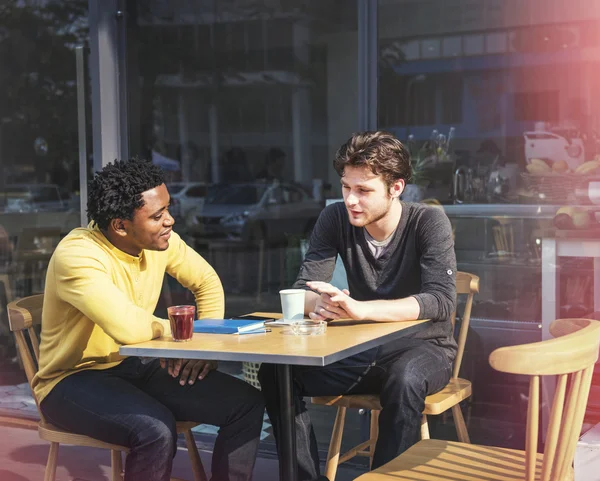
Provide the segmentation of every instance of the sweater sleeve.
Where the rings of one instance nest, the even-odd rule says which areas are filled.
[[[112,281],[109,266],[110,261],[99,255],[98,251],[80,243],[67,243],[56,249],[50,268],[50,274],[54,274],[57,294],[62,300],[72,306],[100,327],[109,336],[122,345],[147,341],[161,336],[166,332],[170,332],[168,321],[158,318],[132,302]]]
[[[421,280],[420,292],[414,296],[418,302],[420,307],[419,319],[431,319],[435,321],[444,321],[449,320],[456,307],[456,262],[451,224],[445,213],[437,207],[430,207],[425,210],[417,231],[417,241],[420,252]]]
[[[211,265],[201,256],[186,244],[177,234],[173,232],[169,243],[168,258],[166,269],[167,273],[173,277],[183,286],[187,288],[194,294],[197,306],[197,317],[222,319],[224,315],[224,292],[220,279]]]
[[[305,282],[312,281],[317,281],[330,282],[332,278],[338,253],[338,235],[340,235],[341,226],[338,220],[336,205],[334,204],[325,208],[321,213],[318,218],[312,233],[307,251],[293,287],[296,288],[308,289]]]

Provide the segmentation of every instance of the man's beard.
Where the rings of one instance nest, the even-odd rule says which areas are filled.
[[[379,221],[389,214],[389,212],[391,209],[394,199],[390,197],[386,209],[379,211],[372,215],[372,217],[367,217],[365,220],[361,221],[359,225],[352,223],[351,216],[350,212],[348,212],[349,218],[351,224],[357,227],[365,227],[369,225],[373,224]]]

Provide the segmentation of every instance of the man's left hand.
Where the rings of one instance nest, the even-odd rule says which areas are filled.
[[[191,385],[195,383],[195,381],[204,379],[209,372],[216,369],[218,365],[217,361],[209,360],[196,360],[174,359],[160,359],[161,368],[167,368],[169,373],[173,377],[181,376],[179,382],[182,386],[188,383]]]
[[[361,320],[366,319],[367,315],[366,310],[363,303],[352,298],[348,290],[346,289],[341,290],[328,283],[317,281],[309,281],[306,285],[312,290],[317,292],[322,295],[324,294],[329,296],[329,302],[337,308],[336,310],[342,312],[336,313],[336,317],[328,317],[337,319],[344,318],[348,318],[356,320]],[[323,316],[318,312],[312,312],[308,315],[313,319],[321,319]]]

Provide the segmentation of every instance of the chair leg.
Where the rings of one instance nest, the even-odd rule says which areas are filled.
[[[424,414],[422,415],[421,426],[421,439],[424,440],[430,439],[430,435],[429,431],[428,424],[427,416]]]
[[[207,479],[202,463],[197,447],[196,443],[191,430],[186,430],[184,434],[191,463],[194,481],[207,481]]]
[[[371,444],[369,450],[370,457],[369,465],[371,469],[375,450],[375,446],[378,438],[379,426],[379,418],[380,410],[371,410],[370,433],[370,438]]]
[[[325,469],[325,475],[329,481],[334,481],[337,471],[344,425],[345,421],[346,407],[340,406],[338,408],[328,452],[328,454]]]
[[[463,416],[460,404],[455,404],[452,408],[453,417],[457,432],[458,440],[461,442],[470,444],[470,440],[465,422]]]
[[[111,477],[111,481],[123,481],[123,474],[122,459],[121,452],[117,450],[111,450],[111,469],[112,473]]]
[[[44,478],[44,481],[55,481],[57,464],[58,457],[59,443],[55,442],[51,442],[50,447]]]

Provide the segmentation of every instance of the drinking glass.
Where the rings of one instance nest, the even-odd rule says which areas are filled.
[[[179,342],[188,341],[192,338],[193,332],[193,325],[195,318],[195,313],[196,307],[193,305],[178,305],[174,306],[168,307],[168,312],[173,340]]]

